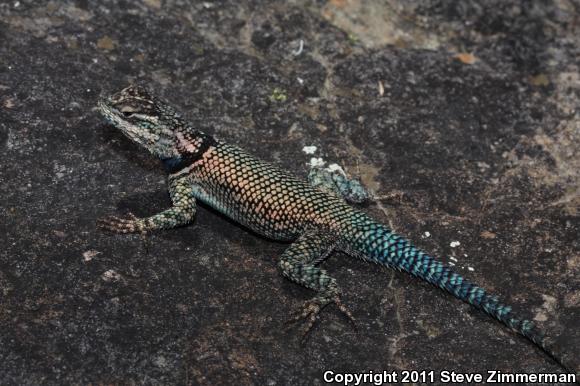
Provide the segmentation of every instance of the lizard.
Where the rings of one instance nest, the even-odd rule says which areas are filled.
[[[446,291],[497,319],[511,329],[527,338],[546,352],[569,372],[567,367],[532,321],[515,315],[510,306],[502,303],[498,298],[454,271],[452,267],[418,248],[405,238],[350,204],[365,201],[369,196],[358,181],[320,168],[313,168],[306,180],[297,177],[273,164],[260,160],[239,147],[229,144],[193,127],[166,101],[156,96],[147,88],[138,84],[132,84],[117,93],[99,100],[98,108],[107,121],[132,140],[161,160],[168,175],[168,188],[172,206],[150,217],[139,218],[131,214],[126,217],[109,216],[98,220],[98,226],[104,230],[117,233],[144,233],[187,225],[194,220],[198,200],[266,238],[282,241],[291,242],[278,261],[278,266],[283,276],[317,293],[292,316],[291,322],[304,322],[303,337],[310,331],[322,310],[329,304],[335,304],[354,324],[355,320],[350,310],[342,303],[338,283],[320,265],[332,252],[337,251],[384,266],[407,272]]]

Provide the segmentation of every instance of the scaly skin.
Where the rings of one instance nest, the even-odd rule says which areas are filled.
[[[347,180],[344,176],[314,169],[306,182],[270,164],[256,158],[235,146],[229,145],[191,127],[166,103],[153,96],[144,88],[133,85],[98,103],[100,110],[108,120],[130,138],[162,160],[169,174],[169,190],[173,204],[171,208],[148,218],[131,217],[127,219],[113,217],[99,221],[101,228],[118,233],[143,232],[172,228],[190,223],[195,216],[196,199],[203,202],[256,232],[273,239],[293,242],[283,254],[278,265],[285,277],[315,291],[317,295],[298,312],[294,320],[306,319],[305,334],[310,330],[322,308],[334,302],[350,319],[354,320],[348,309],[341,303],[338,285],[318,264],[333,251],[341,251],[366,260],[408,272],[445,290],[489,314],[532,341],[558,360],[532,322],[513,315],[510,307],[504,305],[494,296],[455,273],[447,266],[415,247],[408,241],[360,211],[353,209],[344,201],[359,202],[368,197],[357,182]]]

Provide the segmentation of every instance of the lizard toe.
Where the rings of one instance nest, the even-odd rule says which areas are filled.
[[[349,309],[342,303],[338,295],[331,300],[326,300],[322,301],[316,298],[308,301],[296,312],[291,317],[286,323],[285,331],[289,330],[291,326],[300,321],[304,321],[304,326],[302,329],[302,334],[301,342],[304,343],[307,337],[317,320],[319,315],[324,307],[329,304],[334,302],[342,313],[346,316],[351,323],[356,332],[357,329],[356,320]]]
[[[356,320],[354,317],[351,312],[346,305],[343,304],[339,296],[338,295],[334,298],[334,302],[342,313],[348,318],[352,325],[356,332],[357,328]]]
[[[115,233],[127,233],[144,232],[144,230],[140,223],[138,218],[132,214],[129,214],[127,219],[114,216],[103,218],[98,220],[97,223],[98,228],[107,231]]]
[[[303,321],[305,322],[305,326],[302,330],[302,336],[301,341],[304,342],[308,334],[311,330],[315,323],[318,315],[323,307],[318,301],[314,300],[310,300],[305,303],[298,311],[296,311],[286,323],[287,324],[286,331],[293,325],[298,322]]]

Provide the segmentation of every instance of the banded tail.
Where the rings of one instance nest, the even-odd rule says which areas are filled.
[[[576,373],[572,369],[563,363],[560,356],[555,354],[544,337],[543,333],[536,327],[532,321],[518,317],[513,314],[510,306],[502,304],[497,297],[489,294],[482,288],[470,282],[455,272],[448,266],[412,245],[409,241],[393,232],[387,227],[370,219],[361,213],[359,218],[353,224],[356,229],[357,238],[352,241],[356,253],[373,262],[396,269],[403,270],[449,292],[458,298],[484,311],[510,328],[529,339],[552,357],[559,364],[569,372]]]

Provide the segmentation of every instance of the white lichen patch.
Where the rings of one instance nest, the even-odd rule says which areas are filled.
[[[302,150],[304,153],[309,155],[313,154],[317,151],[317,147],[315,146],[304,146]]]
[[[343,168],[339,165],[335,163],[331,164],[327,167],[327,169],[330,173],[338,171],[343,175],[346,176],[346,174]]]
[[[311,168],[318,167],[322,167],[327,163],[321,158],[313,158],[315,157],[311,158],[309,164]]]

